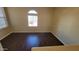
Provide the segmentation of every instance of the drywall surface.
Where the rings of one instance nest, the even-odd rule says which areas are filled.
[[[52,28],[52,33],[57,37],[66,45],[74,45],[72,44],[76,45],[79,44],[79,8],[55,8],[54,11],[54,20],[55,20],[53,24],[51,25],[53,25]],[[52,20],[52,22],[53,22],[53,21]]]

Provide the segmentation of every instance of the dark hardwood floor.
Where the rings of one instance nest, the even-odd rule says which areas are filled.
[[[12,33],[12,34],[8,36],[2,40],[1,41],[3,47],[5,51],[31,51],[31,48],[34,47],[48,46],[54,46],[63,45],[63,43],[62,43],[51,33]]]

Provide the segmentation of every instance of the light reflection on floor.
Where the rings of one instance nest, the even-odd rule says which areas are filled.
[[[26,46],[29,47],[35,47],[39,46],[39,41],[40,43],[38,36],[36,35],[30,35],[27,37]]]

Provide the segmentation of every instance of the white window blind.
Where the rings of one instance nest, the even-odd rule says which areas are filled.
[[[0,29],[6,28],[8,25],[6,20],[5,11],[4,13],[4,8],[0,7]]]

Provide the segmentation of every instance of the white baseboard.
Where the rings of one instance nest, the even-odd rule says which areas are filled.
[[[0,39],[1,41],[3,39],[12,33],[14,32],[10,32],[1,38]]]
[[[12,33],[35,33],[30,31],[29,31],[15,31]],[[39,33],[45,32],[49,32],[47,31],[35,31],[35,32],[36,33],[41,32]]]

